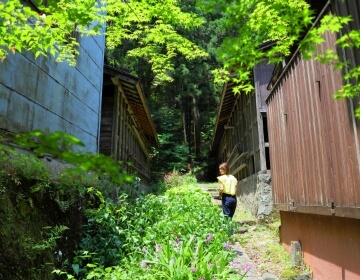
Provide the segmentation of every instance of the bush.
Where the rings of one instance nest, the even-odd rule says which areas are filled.
[[[77,279],[160,279],[215,279],[241,279],[238,270],[229,265],[235,255],[231,250],[228,236],[231,226],[231,221],[224,218],[219,208],[213,204],[209,195],[193,184],[173,187],[160,196],[150,194],[130,202],[125,195],[120,203],[116,204],[110,201],[105,201],[99,209],[88,211],[88,221],[85,234],[73,266]],[[56,273],[63,273],[57,269]],[[72,275],[68,275],[70,280]]]

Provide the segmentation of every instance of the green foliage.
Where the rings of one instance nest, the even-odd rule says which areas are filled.
[[[8,0],[0,2],[0,61],[4,60],[9,52],[16,53],[24,50],[31,51],[36,57],[52,55],[58,61],[66,61],[73,67],[76,63],[76,57],[79,53],[79,44],[76,36],[89,36],[98,35],[105,31],[104,26],[107,22],[106,35],[107,48],[112,49],[128,40],[136,43],[132,49],[128,51],[128,56],[145,58],[152,66],[152,70],[155,75],[156,82],[173,81],[169,73],[174,71],[173,58],[180,54],[187,59],[192,60],[197,57],[206,57],[206,53],[175,29],[179,26],[185,29],[197,27],[204,23],[203,19],[193,13],[183,12],[180,7],[180,1],[167,0],[162,2],[130,0],[125,2],[113,0],[96,1],[92,0],[74,0],[46,1],[47,5],[43,5],[41,1],[36,1],[37,8],[31,8],[25,5],[19,0]]]
[[[285,56],[290,55],[290,49],[303,31],[311,22],[312,18],[306,1],[290,1],[278,0],[269,2],[265,0],[249,1],[233,2],[225,4],[220,8],[225,12],[226,21],[224,28],[236,30],[233,36],[227,37],[223,42],[217,52],[219,59],[224,62],[224,67],[215,72],[218,81],[226,81],[232,73],[236,73],[231,79],[239,85],[235,89],[235,94],[241,91],[249,93],[253,89],[250,83],[252,68],[266,58],[270,62],[278,62]],[[276,42],[270,51],[264,53],[259,47],[266,42]]]
[[[102,15],[103,9],[99,6],[97,1],[89,0],[80,0],[70,1],[66,0],[54,1],[47,1],[47,7],[41,4],[42,1],[36,1],[40,13],[34,9],[23,5],[22,1],[16,0],[0,1],[0,60],[3,61],[9,52],[15,53],[16,51],[21,52],[25,50],[31,51],[36,57],[50,55],[56,57],[56,61],[68,61],[71,65],[75,65],[76,61],[78,43],[72,32],[78,32],[84,35],[92,35],[99,34],[99,31],[102,26],[93,22],[105,22]]]
[[[160,145],[161,150],[156,151],[156,156],[153,160],[154,165],[158,168],[153,172],[161,174],[160,176],[174,169],[184,172],[188,161],[188,147],[185,145],[178,142],[178,136],[177,138],[178,133],[175,134],[171,133],[165,133],[163,134],[158,134]],[[169,129],[177,129],[179,128],[173,127]],[[171,119],[168,120],[171,121]]]
[[[288,57],[295,46],[299,45],[304,58],[314,57],[322,63],[331,64],[334,68],[343,70],[345,85],[333,96],[337,99],[358,97],[359,87],[359,71],[358,66],[351,65],[352,61],[343,61],[331,51],[320,54],[316,54],[317,46],[325,41],[323,37],[325,32],[332,32],[339,33],[339,38],[336,43],[339,48],[358,50],[360,45],[360,35],[359,30],[351,30],[347,26],[352,19],[348,16],[339,16],[332,14],[326,15],[321,19],[320,24],[315,27],[304,37],[314,19],[312,10],[305,0],[293,1],[279,0],[273,1],[261,0],[229,1],[218,3],[218,1],[204,1],[200,0],[199,5],[209,12],[220,11],[224,14],[224,20],[223,29],[233,30],[232,35],[225,38],[222,44],[217,50],[218,57],[223,63],[224,67],[214,70],[215,82],[222,83],[231,80],[238,85],[234,89],[234,93],[244,92],[249,93],[253,91],[253,87],[251,83],[251,72],[254,66],[265,60],[271,63],[279,63],[284,57]],[[271,49],[264,52],[260,46],[265,43],[272,43]],[[360,117],[360,106],[355,111],[355,116]]]
[[[192,185],[196,184],[196,178],[190,173],[189,173],[182,175],[178,170],[177,172],[174,168],[173,172],[172,172],[165,174],[163,180],[164,178],[165,186],[168,190],[169,189],[183,185]]]
[[[47,270],[40,269],[38,265],[26,262],[27,266],[37,271],[37,278],[50,279],[49,275],[44,276],[55,263],[61,264],[60,252],[56,260],[53,254],[46,256],[57,247],[63,251],[64,243],[77,241],[61,238],[69,232],[73,232],[77,229],[82,236],[74,256],[64,260],[61,268],[53,269],[53,273],[72,279],[123,279],[136,276],[136,279],[146,279],[151,272],[153,279],[170,279],[186,275],[190,277],[204,277],[211,280],[215,275],[219,279],[239,279],[238,270],[231,267],[230,262],[234,255],[229,249],[228,234],[232,223],[224,218],[219,208],[213,205],[210,196],[195,186],[196,181],[191,175],[183,176],[181,186],[173,187],[161,196],[147,195],[132,199],[126,194],[127,188],[120,188],[117,200],[105,199],[103,195],[107,193],[109,183],[105,180],[105,186],[101,186],[105,179],[94,180],[92,174],[72,176],[72,172],[66,172],[59,175],[53,182],[49,181],[44,185],[48,186],[35,192],[11,189],[1,196],[2,201],[6,197],[8,202],[1,204],[0,211],[5,213],[5,217],[16,217],[18,226],[19,252],[31,260],[35,260],[39,254],[43,254],[48,263]],[[41,223],[34,223],[27,233],[23,232],[23,226],[37,218],[40,205],[45,207],[48,219],[40,219]],[[87,219],[82,229],[69,222],[69,214],[73,217],[80,217],[80,222],[84,221],[81,215],[85,211]],[[0,227],[1,235],[10,238],[10,229]],[[45,150],[36,146],[31,146],[37,155],[41,155]],[[16,209],[9,206],[11,200],[9,195],[15,195]],[[18,174],[34,174],[27,171],[28,166],[18,164],[24,170]],[[14,182],[12,186],[23,187],[24,178],[19,177],[19,184]],[[35,167],[40,168],[39,160],[32,156]],[[51,147],[58,147],[57,139]],[[16,152],[11,152],[12,158],[17,156]],[[140,263],[147,263],[146,267],[142,267]],[[26,209],[30,209],[31,215],[27,214]],[[164,251],[158,251],[161,245]],[[72,270],[71,275],[65,270]],[[66,250],[66,256],[71,254]],[[41,196],[35,195],[42,192]],[[5,247],[0,249],[7,251]],[[5,154],[10,152],[6,149]]]
[[[118,183],[126,181],[119,172],[113,177],[102,172],[89,172],[89,169],[77,168],[76,163],[82,152],[76,152],[70,149],[79,144],[77,139],[67,135],[62,139],[63,134],[47,135],[36,132],[32,134],[17,135],[15,139],[1,138],[2,143],[16,142],[19,146],[30,149],[36,155],[28,154],[23,149],[21,153],[8,146],[0,145],[0,213],[5,222],[1,224],[0,229],[1,242],[0,249],[4,254],[0,271],[0,275],[6,278],[13,277],[23,280],[25,276],[34,279],[51,279],[51,271],[63,264],[63,267],[67,267],[66,263],[72,263],[74,247],[78,245],[86,212],[98,207],[106,202],[104,197],[109,197],[113,195],[115,186],[120,189],[122,193],[127,192],[132,193],[131,184],[127,187]],[[71,165],[64,163],[63,171],[55,175],[50,176],[50,171],[39,158],[45,155],[48,159],[69,160]],[[13,266],[17,266],[17,271],[14,275]],[[54,255],[54,249],[62,254]],[[82,157],[83,161],[89,157]],[[60,258],[66,256],[65,260]],[[109,256],[112,251],[108,251]]]
[[[228,265],[233,253],[225,250],[222,254],[218,254],[219,250],[223,251],[224,249],[222,244],[216,244],[216,240],[212,240],[212,235],[210,235],[204,240],[196,240],[194,236],[190,236],[188,240],[183,241],[179,239],[169,240],[156,245],[153,252],[146,251],[145,256],[146,259],[141,262],[141,265],[148,274],[152,275],[152,279],[172,279],[176,280],[191,279],[198,279],[202,277],[206,279],[211,279],[215,276],[219,279],[229,279],[229,276],[235,271],[230,267]],[[241,279],[243,278],[237,274],[237,279]]]
[[[114,184],[110,187],[110,183],[105,180],[100,180],[95,174],[74,172],[73,168],[66,168],[63,172],[59,173],[52,183],[53,188],[50,192],[50,196],[57,204],[60,210],[65,213],[69,208],[75,205],[81,205],[87,207],[94,207],[97,201],[104,201],[104,195],[109,196],[110,192],[109,187],[113,192]]]
[[[0,216],[4,218],[0,226],[0,232],[1,240],[0,249],[3,253],[0,275],[6,279],[11,278],[22,279],[26,276],[32,279],[50,279],[54,264],[53,250],[60,239],[61,232],[67,228],[64,226],[59,226],[53,223],[61,222],[53,202],[47,195],[51,188],[50,173],[40,161],[40,160],[31,155],[19,153],[11,149],[0,146],[0,171],[1,185],[3,192],[0,193]],[[15,265],[17,267],[16,272],[12,269]],[[47,210],[51,214],[47,217]],[[53,219],[48,217],[54,215]]]
[[[101,154],[87,153],[83,153],[79,148],[85,146],[80,140],[73,136],[60,131],[48,134],[38,130],[20,134],[16,135],[15,139],[12,139],[14,143],[26,149],[30,149],[37,157],[50,156],[72,165],[72,168],[67,172],[71,172],[73,176],[90,172],[94,175],[101,176],[109,176],[114,183],[122,184],[126,182],[132,182],[132,177],[121,170],[121,166],[110,157]]]
[[[215,112],[219,99],[219,93],[213,83],[213,76],[211,72],[214,67],[220,67],[220,63],[215,59],[214,49],[219,46],[221,41],[226,35],[226,30],[221,29],[223,21],[220,14],[208,16],[203,13],[195,4],[194,0],[187,0],[176,3],[182,11],[204,19],[204,24],[189,29],[179,24],[174,25],[174,30],[209,54],[205,57],[199,57],[190,60],[178,55],[174,56],[171,60],[172,70],[163,68],[173,81],[168,83],[160,83],[154,74],[148,60],[143,58],[125,56],[138,46],[137,42],[129,39],[124,41],[122,45],[113,49],[107,49],[106,57],[107,63],[124,68],[140,78],[159,137],[160,148],[152,153],[156,155],[153,159],[154,172],[153,177],[159,178],[174,168],[184,173],[187,165],[191,160],[204,161],[207,156],[208,148],[211,144],[212,136],[211,132],[215,121],[214,110]],[[163,34],[157,37],[162,38]]]
[[[166,191],[162,196],[149,195],[130,201],[123,195],[116,205],[110,201],[106,201],[98,208],[87,212],[88,220],[85,233],[81,242],[81,249],[79,250],[72,266],[74,274],[79,279],[129,279],[135,277],[135,279],[197,279],[201,277],[212,280],[215,276],[219,279],[242,279],[239,271],[229,264],[235,255],[229,248],[228,233],[232,222],[225,219],[218,207],[214,206],[209,196],[194,185],[184,184]],[[64,274],[62,270],[57,270],[53,273]],[[66,274],[69,279],[73,279],[71,274]]]
[[[154,77],[154,84],[173,81],[173,78],[169,74],[174,71],[174,58],[181,54],[186,60],[192,60],[198,57],[206,57],[207,53],[185,37],[178,29],[189,30],[198,27],[204,23],[204,19],[193,13],[189,12],[184,12],[181,7],[181,1],[175,0],[167,0],[159,2],[153,1],[128,1],[124,2],[113,0],[108,0],[107,3],[107,36],[106,40],[108,50],[111,50],[120,45],[125,41],[131,41],[133,47],[127,51],[127,56],[134,58],[143,58],[150,63]]]
[[[23,179],[24,180],[33,182],[31,189],[32,192],[36,192],[40,189],[48,187],[48,182],[50,178],[50,172],[45,167],[37,158],[32,155],[28,154],[24,154],[18,153],[13,150],[4,147],[0,145],[0,185],[4,193],[11,182],[20,185]]]
[[[54,249],[57,244],[56,241],[61,238],[61,236],[64,231],[69,229],[68,227],[62,225],[53,227],[49,226],[43,228],[45,232],[46,237],[44,238],[40,244],[33,245],[33,249],[38,250]]]

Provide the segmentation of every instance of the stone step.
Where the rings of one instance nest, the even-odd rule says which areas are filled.
[[[257,224],[257,221],[255,220],[241,220],[237,222],[238,224],[244,226],[242,225],[247,225],[252,226]]]
[[[220,189],[216,187],[210,187],[212,188],[207,188],[206,191],[212,192],[213,191],[217,191]]]

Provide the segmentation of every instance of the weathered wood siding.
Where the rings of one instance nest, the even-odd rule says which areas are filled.
[[[22,132],[39,129],[47,132],[62,131],[73,135],[84,142],[86,151],[96,152],[98,149],[101,99],[105,41],[103,36],[79,38],[80,47],[80,54],[77,59],[77,65],[73,68],[64,63],[57,63],[54,58],[48,58],[40,57],[35,59],[32,54],[27,53],[21,54],[17,52],[14,56],[11,52],[4,61],[0,63],[0,128],[12,132]]]
[[[136,129],[137,125],[135,120],[130,116],[134,114],[128,104],[125,94],[115,86],[106,86],[103,93],[102,114],[100,137],[100,152],[115,159],[124,163],[122,166],[128,173],[137,174],[140,178],[146,182],[150,182],[150,165],[149,152],[138,133]],[[127,163],[133,163],[130,165]]]
[[[354,106],[353,102],[348,100],[333,100],[333,94],[342,86],[342,74],[329,66],[323,65],[312,59],[304,61],[298,52],[289,63],[267,101],[268,105],[268,118],[272,171],[273,199],[275,205],[279,210],[360,218],[360,127],[359,120],[355,120],[353,112]],[[319,52],[334,48],[336,38],[334,34],[326,33],[325,38],[326,42],[319,47]]]
[[[263,218],[271,213],[272,209],[270,163],[267,124],[267,109],[265,100],[269,93],[267,86],[273,70],[273,65],[263,62],[255,67],[253,70],[254,91],[248,94],[242,92],[235,95],[233,90],[235,85],[231,82],[224,84],[221,100],[218,109],[218,114],[212,146],[212,152],[218,163],[227,162],[230,168],[230,172],[238,179],[237,192],[238,199],[251,213],[259,218]],[[218,169],[216,168],[215,175]]]
[[[122,166],[128,173],[135,174],[146,184],[150,181],[150,147],[158,145],[155,129],[149,113],[147,105],[138,78],[132,76],[120,70],[106,66],[104,74],[104,80],[101,123],[100,134],[100,152],[117,160],[123,162]]]
[[[232,174],[240,180],[245,178],[260,171],[268,170],[270,167],[269,158],[266,149],[268,149],[267,136],[266,109],[265,100],[269,93],[266,87],[271,75],[272,66],[264,62],[259,65],[253,70],[255,91],[248,94],[244,93],[234,94],[233,91],[234,84],[228,83],[224,86],[221,103],[219,107],[219,111],[216,129],[212,149],[217,152],[217,158],[219,162],[228,162]]]
[[[354,107],[358,105],[358,100],[334,100],[333,95],[343,84],[341,73],[333,70],[330,65],[323,65],[312,59],[304,61],[300,54],[296,53],[286,66],[267,100],[268,108],[269,142],[271,159],[273,196],[274,206],[280,210],[281,220],[280,241],[290,251],[291,241],[299,241],[302,248],[302,257],[313,273],[313,280],[325,280],[332,279],[355,280],[360,279],[360,240],[359,236],[360,222],[360,122],[354,118]],[[359,4],[357,0],[346,1],[331,1],[331,8],[323,11],[343,15],[352,14],[354,19],[350,27],[359,29]],[[350,61],[350,68],[359,65],[359,51],[337,50],[341,58]],[[328,33],[324,35],[325,41],[318,49],[318,53],[330,49],[335,50],[335,35]]]

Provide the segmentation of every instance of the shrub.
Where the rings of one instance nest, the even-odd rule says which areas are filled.
[[[173,187],[160,196],[149,194],[135,200],[128,200],[125,195],[121,203],[115,204],[109,201],[105,201],[100,208],[88,211],[88,221],[85,234],[73,266],[74,272],[79,279],[152,279],[215,279],[241,279],[238,270],[229,264],[235,255],[229,248],[230,243],[228,236],[232,222],[224,218],[219,208],[213,204],[209,195],[193,184]],[[63,273],[57,269],[56,273]]]

